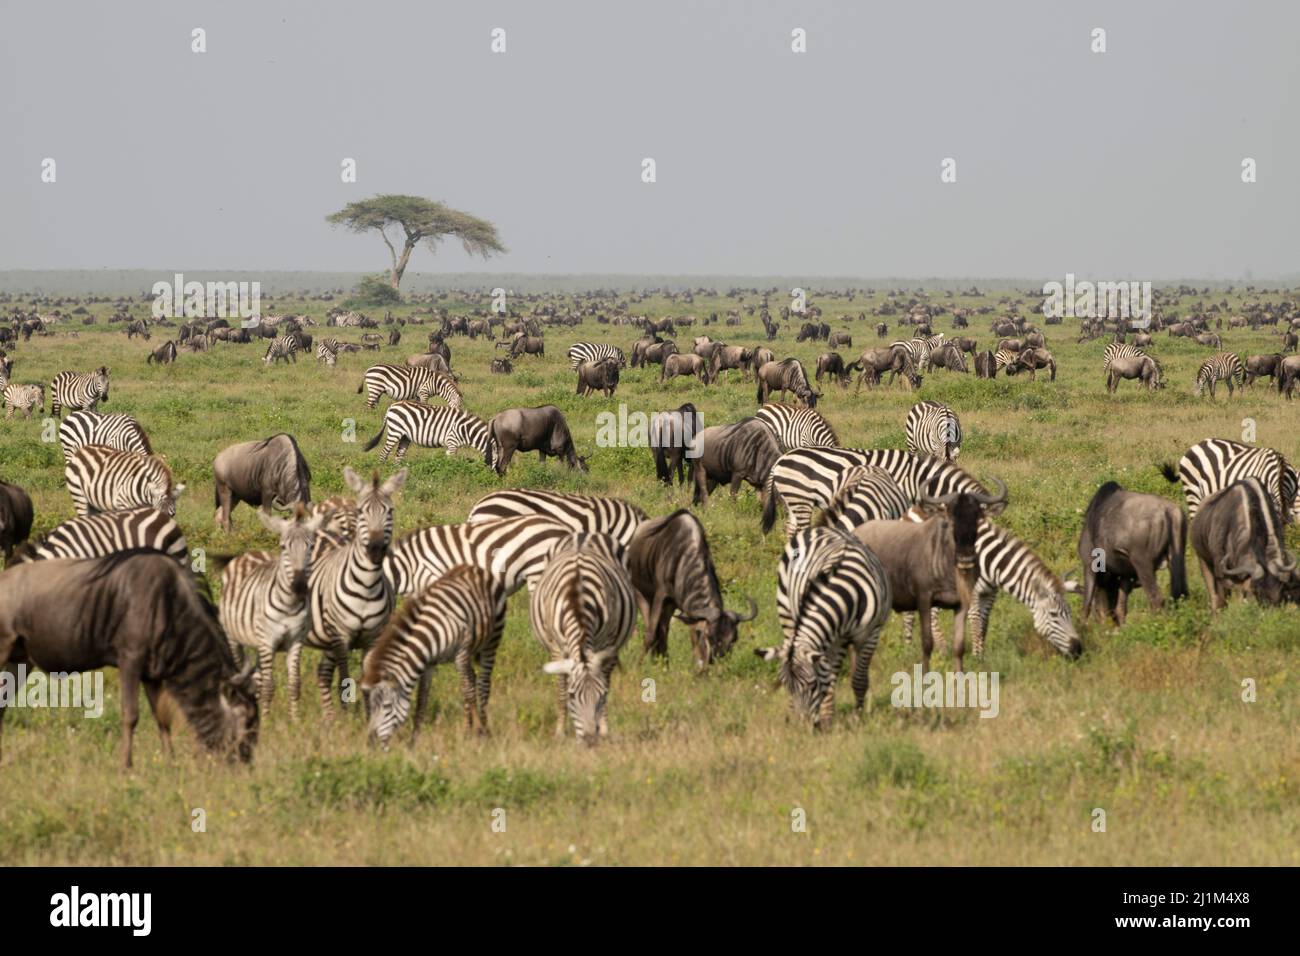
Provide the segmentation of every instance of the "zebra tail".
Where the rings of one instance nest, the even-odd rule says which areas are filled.
[[[1166,462],[1160,466],[1161,473],[1166,480],[1170,482],[1175,482],[1179,481],[1179,477],[1178,473],[1170,463]]]
[[[356,390],[356,394],[361,394],[364,389],[365,383],[364,379],[358,386]]]
[[[365,445],[363,450],[369,451],[376,447],[383,437],[386,431],[386,421],[377,434]]]

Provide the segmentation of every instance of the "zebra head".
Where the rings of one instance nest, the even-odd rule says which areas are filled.
[[[357,507],[356,522],[356,542],[362,548],[373,565],[380,565],[387,553],[392,539],[393,527],[394,497],[404,484],[409,470],[404,468],[382,483],[376,471],[368,482],[349,467],[344,467],[344,479],[356,496]]]
[[[95,393],[99,396],[99,401],[106,402],[109,400],[109,370],[105,366],[100,368],[93,373],[91,383]]]
[[[594,745],[600,735],[606,732],[606,708],[609,686],[607,673],[612,661],[617,660],[617,647],[588,655],[584,649],[578,658],[567,658],[549,662],[542,667],[545,673],[564,676],[568,712],[578,739],[588,745]]]
[[[410,689],[404,691],[390,676],[372,685],[363,685],[362,689],[369,711],[368,736],[371,744],[376,744],[386,749],[391,738],[396,731],[405,721],[410,709]]]
[[[302,598],[307,594],[311,565],[311,556],[316,535],[329,516],[325,514],[310,515],[301,504],[296,504],[292,518],[281,518],[258,509],[257,513],[262,523],[266,528],[279,536],[280,544],[280,558],[277,576],[296,597]]]
[[[1036,632],[1064,656],[1075,659],[1082,655],[1082,644],[1073,623],[1064,585],[1054,580],[1044,580],[1039,583],[1032,597],[1030,606]]]
[[[793,710],[801,718],[811,721],[814,730],[820,729],[822,708],[828,693],[835,683],[836,675],[827,663],[825,654],[806,643],[796,640],[787,640],[779,647],[755,648],[755,654],[765,660],[779,660],[778,682],[790,692]]]
[[[161,459],[153,456],[154,467],[149,469],[145,480],[144,497],[149,505],[168,516],[174,517],[176,509],[176,500],[186,490],[185,483],[175,483],[171,471]]]

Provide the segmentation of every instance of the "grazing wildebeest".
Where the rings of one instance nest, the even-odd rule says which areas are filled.
[[[679,376],[694,376],[707,385],[711,383],[709,364],[706,360],[695,354],[676,353],[665,357],[661,366],[661,383]]]
[[[215,522],[226,531],[231,531],[231,511],[241,500],[270,514],[272,508],[289,509],[296,503],[309,504],[311,472],[294,438],[285,432],[263,440],[241,443],[230,446],[220,452],[213,463]]]
[[[1247,357],[1244,363],[1245,373],[1244,386],[1252,386],[1255,379],[1261,377],[1274,378],[1278,372],[1284,356],[1280,353],[1271,354],[1257,354]]]
[[[399,344],[401,339],[401,332],[397,327],[393,327],[390,331],[388,342],[388,346],[395,346]]]
[[[852,335],[848,332],[837,332],[830,335],[827,340],[828,346],[833,349],[840,347],[852,347]]]
[[[160,364],[164,364],[175,362],[177,357],[177,347],[175,341],[169,340],[148,354],[147,359],[147,364],[152,364],[156,362]]]
[[[707,507],[708,495],[720,484],[728,484],[734,501],[743,480],[752,485],[763,501],[769,472],[781,452],[779,443],[769,427],[757,418],[748,418],[730,425],[714,426],[699,432],[694,450],[697,454],[689,459],[688,479],[694,487],[693,504]]]
[[[507,343],[497,343],[498,347],[505,345],[509,348],[508,355],[512,360],[522,355],[533,355],[544,356],[544,339],[540,336],[531,336],[520,333]]]
[[[12,556],[14,548],[28,539],[33,521],[33,509],[31,501],[25,490],[16,485],[0,481],[0,547],[3,551],[6,562]]]
[[[654,455],[657,478],[665,484],[671,486],[673,470],[678,484],[684,483],[684,461],[695,446],[696,437],[702,430],[702,419],[693,404],[687,402],[674,411],[655,412],[650,421],[649,442]]]
[[[490,372],[496,374],[512,374],[513,370],[513,366],[510,359],[506,358],[504,359],[493,359],[490,364]]]
[[[614,358],[607,358],[598,362],[583,362],[577,369],[577,394],[584,397],[591,395],[593,391],[600,391],[607,398],[613,396],[619,381],[619,361]]]
[[[1207,333],[1195,335],[1194,340],[1199,344],[1204,346],[1222,349],[1222,338],[1216,333]]]
[[[1213,613],[1223,608],[1231,589],[1237,587],[1263,604],[1272,605],[1300,600],[1300,581],[1295,562],[1285,551],[1281,521],[1271,495],[1259,479],[1252,476],[1236,482],[1205,499],[1192,523],[1192,542],[1198,557]]]
[[[1298,378],[1300,374],[1300,356],[1289,356],[1283,358],[1276,368],[1276,376],[1278,391],[1285,394],[1287,398],[1291,398]]]
[[[549,455],[560,458],[572,469],[587,471],[586,458],[577,455],[569,428],[561,411],[554,404],[539,407],[507,409],[495,415],[489,424],[489,440],[485,463],[494,468],[499,475],[504,475],[515,452],[538,451],[540,460],[544,463]],[[495,465],[493,459],[495,449]]]
[[[655,656],[667,656],[669,627],[674,613],[688,627],[696,665],[702,667],[726,655],[737,639],[737,624],[754,619],[757,605],[749,598],[749,612],[744,615],[725,609],[702,523],[687,510],[682,509],[668,515],[639,524],[628,549],[628,567],[645,627],[644,650]]]
[[[820,394],[812,390],[803,367],[797,359],[788,358],[779,362],[773,361],[767,363],[758,370],[756,402],[761,405],[768,401],[771,392],[779,390],[781,394],[781,400],[785,401],[787,391],[792,392],[796,398],[810,408],[815,407]]]
[[[859,392],[864,382],[870,388],[880,384],[881,375],[887,371],[891,373],[890,383],[897,376],[902,375],[912,389],[919,387],[922,381],[906,349],[889,346],[865,350],[856,362],[851,366],[860,369],[855,395]]]
[[[830,375],[842,387],[847,387],[850,376],[842,357],[838,352],[824,353],[818,357],[815,374],[815,380],[820,384],[824,375]]]
[[[880,322],[875,325],[875,332],[879,338],[884,338],[888,336],[889,329],[887,323],[884,322]]]
[[[430,352],[407,356],[406,365],[413,367],[422,367],[447,375],[452,374],[446,358],[439,352]],[[507,359],[499,361],[510,361]]]
[[[1043,348],[1032,347],[1023,349],[1019,352],[1015,360],[1006,366],[1007,374],[1014,374],[1022,370],[1027,370],[1031,381],[1036,380],[1036,371],[1046,368],[1050,369],[1050,380],[1055,382],[1057,367],[1051,352]]]
[[[768,362],[774,361],[774,353],[769,349],[761,346],[754,349],[750,361],[750,367],[756,377],[759,369]]]
[[[1149,391],[1164,387],[1159,365],[1150,356],[1139,355],[1137,356],[1125,356],[1113,359],[1108,367],[1106,386],[1108,392],[1113,393],[1117,391],[1120,380],[1138,379]]]
[[[141,684],[158,724],[164,752],[171,752],[170,727],[176,704],[207,749],[248,762],[257,739],[258,710],[251,684],[251,671],[237,672],[215,609],[191,574],[162,552],[136,548],[100,558],[47,560],[16,565],[0,575],[0,672],[12,672],[16,665],[34,665],[53,675],[117,666],[120,676],[123,766],[131,768],[133,734],[138,721]]]
[[[1176,601],[1187,596],[1185,561],[1188,521],[1184,512],[1174,503],[1156,495],[1129,492],[1112,480],[1101,486],[1091,501],[1085,514],[1077,551],[1083,566],[1083,618],[1089,618],[1095,597],[1100,596],[1101,612],[1110,615],[1117,624],[1123,624],[1126,616],[1128,595],[1136,583],[1141,585],[1153,610],[1160,610],[1163,604],[1156,576],[1157,569],[1168,566],[1170,574],[1170,598]]]
[[[718,343],[718,347],[713,350],[711,363],[710,374],[713,381],[717,381],[721,372],[735,369],[741,371],[743,377],[748,378],[753,354],[753,350],[739,346],[729,346]]]

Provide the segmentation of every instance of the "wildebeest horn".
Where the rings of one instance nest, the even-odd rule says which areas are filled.
[[[749,612],[745,615],[740,615],[735,612],[731,612],[734,616],[737,623],[750,621],[756,617],[758,608],[756,602],[751,598],[747,596],[746,600],[749,607]]]
[[[999,478],[991,477],[990,482],[996,484],[999,490],[996,495],[978,492],[971,492],[972,497],[982,505],[1001,504],[1006,502],[1008,494],[1007,487]]]
[[[922,489],[919,495],[919,504],[926,505],[946,506],[952,503],[960,492],[954,491],[942,496],[934,496],[928,490]]]

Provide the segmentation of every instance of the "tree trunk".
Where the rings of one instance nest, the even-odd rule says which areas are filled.
[[[408,238],[405,244],[401,255],[394,265],[391,271],[391,283],[394,289],[398,289],[405,270],[409,262],[412,253],[418,243],[418,238],[413,240]]]

